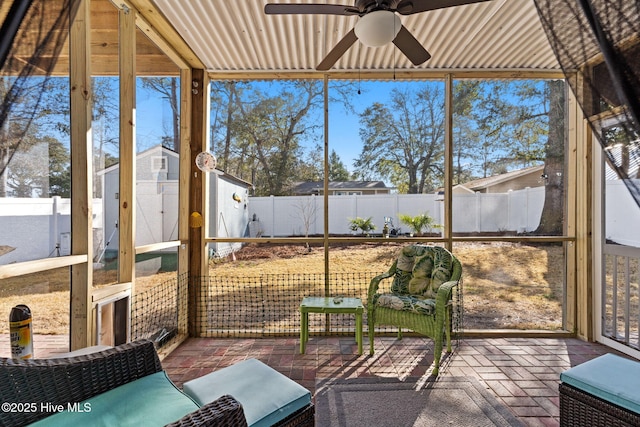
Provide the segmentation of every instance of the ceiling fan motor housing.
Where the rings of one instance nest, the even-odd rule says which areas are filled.
[[[356,24],[354,29],[356,35],[361,42],[366,45],[372,47],[377,47],[382,46],[394,40],[400,30],[402,25],[399,17],[394,12],[383,10],[377,10],[362,16]]]
[[[396,7],[402,0],[355,0],[355,7],[363,13],[368,13],[377,10],[390,10],[395,11]]]

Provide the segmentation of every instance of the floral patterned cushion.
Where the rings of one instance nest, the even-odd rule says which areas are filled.
[[[374,303],[380,306],[398,310],[409,311],[414,312],[419,314],[430,315],[434,313],[436,304],[434,299],[420,299],[414,296],[409,295],[387,294],[380,294],[375,296]]]
[[[391,288],[391,292],[399,296],[404,295],[415,296],[418,300],[431,299],[435,298],[440,285],[448,281],[451,277],[453,265],[451,254],[447,251],[440,247],[419,245],[412,245],[403,248],[398,258],[396,269],[396,274]]]

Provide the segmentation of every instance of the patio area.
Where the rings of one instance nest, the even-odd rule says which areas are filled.
[[[401,341],[389,336],[375,338],[376,352],[372,358],[367,353],[357,356],[357,345],[351,336],[329,337],[311,336],[304,355],[299,353],[299,339],[295,337],[257,338],[189,338],[162,361],[163,366],[178,388],[187,381],[249,358],[258,359],[307,388],[315,395],[316,380],[328,379],[345,379],[361,377],[407,380],[426,379],[430,374],[433,357],[433,340],[408,335]],[[558,388],[560,372],[604,354],[615,351],[603,345],[571,338],[470,338],[460,340],[451,355],[444,354],[439,377],[474,377],[494,396],[527,426],[559,426],[559,401]],[[35,335],[34,340],[34,352],[39,359],[67,351],[68,337],[61,335]],[[10,354],[8,335],[2,334],[0,342],[0,356],[6,357]],[[369,341],[365,338],[365,349]]]
[[[376,354],[370,358],[366,352],[361,356],[357,356],[357,346],[352,337],[316,337],[312,336],[304,354],[299,354],[299,340],[295,338],[217,339],[207,338],[190,338],[163,360],[163,365],[174,382],[179,386],[184,382],[248,358],[257,358],[315,393],[316,380],[329,378],[342,379],[361,377],[378,377],[404,379],[429,376],[433,358],[433,342],[429,339],[406,337],[400,342],[393,337],[376,337]],[[613,350],[597,343],[588,343],[577,339],[531,338],[479,338],[462,340],[451,355],[444,355],[439,377],[475,377],[515,415],[528,426],[559,426],[559,406],[558,385],[560,372]],[[365,349],[368,342],[365,338]]]

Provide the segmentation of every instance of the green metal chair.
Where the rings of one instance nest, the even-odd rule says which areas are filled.
[[[434,365],[433,374],[437,376],[443,347],[443,339],[446,339],[447,352],[451,352],[451,335],[452,301],[453,289],[458,286],[462,279],[462,268],[458,259],[445,248],[435,246],[417,245],[410,245],[403,248],[391,267],[387,272],[373,278],[369,286],[367,310],[368,314],[368,332],[370,347],[370,354],[374,355],[374,341],[375,325],[393,325],[398,327],[398,338],[402,339],[402,328],[406,328],[420,334],[428,336],[434,340]],[[389,290],[379,293],[381,281],[393,277]]]

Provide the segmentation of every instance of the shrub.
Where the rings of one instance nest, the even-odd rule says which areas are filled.
[[[368,235],[369,232],[376,229],[376,227],[372,221],[372,217],[366,218],[355,217],[355,218],[349,219],[349,228],[353,231],[361,230],[362,234]]]
[[[400,221],[408,226],[414,235],[418,235],[422,234],[423,230],[430,232],[433,228],[442,228],[443,226],[435,223],[435,220],[431,216],[426,213],[415,216],[411,216],[406,214],[399,214],[398,216]]]

